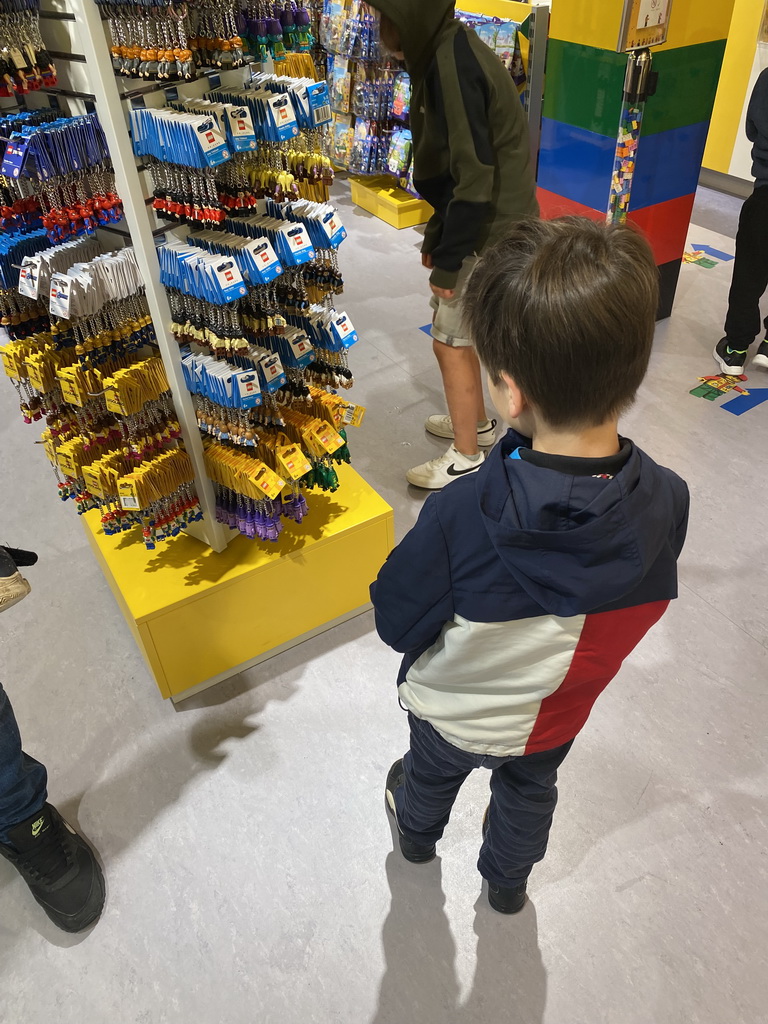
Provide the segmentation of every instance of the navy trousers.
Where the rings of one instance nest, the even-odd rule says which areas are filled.
[[[736,241],[736,247],[725,332],[733,349],[747,350],[761,331],[760,303],[768,285],[768,186],[761,186],[746,200],[742,208]],[[768,318],[763,325],[768,332]]]
[[[47,798],[47,775],[45,767],[23,751],[18,727],[8,696],[0,684],[0,843],[8,844],[8,831],[40,810]]]
[[[463,783],[475,768],[485,768],[491,771],[491,795],[488,832],[480,853],[478,868],[484,879],[501,886],[515,887],[526,881],[534,865],[545,857],[550,829],[557,801],[557,770],[569,752],[573,741],[552,750],[515,757],[496,757],[472,754],[450,744],[427,722],[409,714],[411,745],[404,758],[405,784],[396,791],[396,805],[399,825],[406,837],[419,844],[430,845],[440,840],[448,823],[453,805]]]

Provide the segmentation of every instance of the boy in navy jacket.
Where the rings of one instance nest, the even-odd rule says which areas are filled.
[[[500,913],[522,910],[531,867],[544,857],[557,798],[556,773],[597,699],[630,653],[677,595],[677,562],[687,530],[689,499],[686,483],[618,434],[618,418],[632,403],[647,370],[654,334],[659,278],[648,244],[634,231],[573,217],[551,222],[525,221],[481,260],[467,287],[466,324],[488,374],[494,405],[511,428],[478,473],[455,482],[427,500],[417,524],[389,558],[372,589],[379,635],[404,657],[398,681],[400,701],[409,712],[411,750],[389,770],[386,802],[396,820],[402,854],[416,864],[433,858],[460,787],[475,767],[491,769],[491,792],[478,868],[489,884],[489,902]]]

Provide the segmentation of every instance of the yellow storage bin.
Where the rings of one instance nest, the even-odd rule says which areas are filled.
[[[427,223],[434,211],[428,203],[413,196],[395,184],[393,177],[384,176],[380,177],[350,177],[352,201],[363,209],[396,228],[401,229]]]

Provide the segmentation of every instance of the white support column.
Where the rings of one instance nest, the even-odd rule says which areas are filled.
[[[213,485],[206,475],[202,442],[191,396],[185,385],[179,347],[169,328],[173,318],[164,286],[160,283],[160,270],[144,194],[127,127],[126,114],[116,82],[99,9],[92,0],[68,0],[79,27],[91,91],[95,94],[99,118],[106,136],[115,172],[117,191],[121,198],[137,261],[145,281],[147,298],[182,431],[185,447],[195,471],[197,493],[206,520],[187,531],[220,553],[225,549],[233,534],[216,521],[216,505]]]

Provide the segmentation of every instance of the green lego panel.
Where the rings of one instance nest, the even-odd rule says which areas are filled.
[[[661,51],[653,55],[653,68],[659,74],[658,93],[647,101],[643,126],[643,135],[653,134],[707,121],[711,118],[726,44],[726,39],[713,42]]]
[[[625,55],[580,44],[551,39],[549,45],[546,86],[544,101],[544,116],[553,120],[611,138],[616,138],[620,119],[627,59]]]

